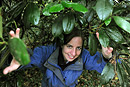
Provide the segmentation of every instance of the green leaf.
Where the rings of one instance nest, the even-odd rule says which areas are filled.
[[[62,22],[63,15],[62,17],[62,15],[60,16],[56,19],[55,20],[52,26],[52,35],[55,37],[57,37],[61,35],[63,31]]]
[[[24,15],[24,19],[23,17],[25,25],[28,24],[33,23],[31,24],[37,25],[39,23],[40,17],[40,13],[39,9],[37,5],[33,3],[29,3],[25,10]]]
[[[73,14],[72,13],[68,13],[64,15],[66,16],[63,17],[62,25],[63,23],[63,29],[65,33],[65,34],[69,34],[73,29],[75,24],[75,18]]]
[[[96,4],[96,11],[98,16],[100,20],[105,20],[107,18],[112,14],[113,10],[113,0],[98,0]]]
[[[122,62],[122,63],[125,69],[129,75],[130,77],[130,68],[128,64],[129,63],[127,63],[123,61]]]
[[[61,4],[65,7],[69,8],[73,6],[71,5],[74,3],[67,1],[62,1]]]
[[[54,3],[50,3],[47,5],[46,6],[43,10],[43,15],[48,16],[50,16],[51,15],[49,11],[50,7],[56,4],[57,3],[52,2]]]
[[[122,75],[122,73],[119,65],[121,65],[117,62],[116,66],[117,64],[117,73],[119,80],[121,84],[123,83],[123,79],[124,79]]]
[[[86,13],[88,10],[86,7],[81,4],[77,3],[75,3],[67,1],[62,1],[61,4],[65,7],[70,8],[71,7],[76,11],[84,13]]]
[[[116,66],[117,64],[117,73],[120,83],[122,86],[123,87],[128,87],[128,79],[125,71],[121,64],[118,62],[117,62]]]
[[[3,35],[3,30],[2,23],[3,25],[2,20],[2,16],[1,11],[2,7],[0,7],[0,38],[3,38],[2,33]]]
[[[63,4],[55,4],[57,5],[52,5],[54,6],[50,7],[49,12],[53,13],[54,12],[59,12],[65,8],[61,5]]]
[[[110,18],[106,20],[105,21],[105,25],[108,26],[110,24],[111,20],[111,18]]]
[[[90,55],[94,56],[93,55],[97,52],[97,40],[94,35],[90,33],[89,35],[89,39],[88,44]]]
[[[115,74],[114,72],[114,68],[112,64],[111,63],[107,63],[104,68],[101,74],[101,80],[102,84],[106,84],[107,83],[114,78]]]
[[[11,53],[18,62],[22,65],[26,65],[30,62],[30,58],[26,48],[26,46],[21,39],[17,38],[12,38],[14,39],[9,39],[8,46],[9,44],[9,49]]]
[[[77,3],[73,3],[72,6],[72,8],[76,11],[84,13],[86,13],[88,10],[86,7],[81,4]]]
[[[128,87],[128,79],[125,71],[121,64],[118,62],[117,62],[116,66],[117,64],[117,73],[119,80],[119,81],[122,86],[123,87]]]
[[[124,38],[120,32],[116,27],[112,27],[111,29],[109,28],[106,29],[106,32],[109,37],[114,41],[118,43],[123,43],[125,41]]]
[[[113,16],[114,20],[118,26],[129,33],[130,33],[130,23],[121,17],[117,16]]]
[[[103,31],[105,30],[101,30],[97,32],[99,32],[99,41],[102,46],[107,47],[109,44],[109,38],[105,32]]]

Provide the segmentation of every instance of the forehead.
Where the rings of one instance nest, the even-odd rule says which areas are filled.
[[[74,37],[70,40],[71,41],[67,43],[74,46],[82,46],[82,44],[83,42],[81,37]]]

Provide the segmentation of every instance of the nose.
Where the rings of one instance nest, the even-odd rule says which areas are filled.
[[[76,49],[74,49],[76,48],[72,49],[71,54],[73,56],[77,55],[76,54]]]

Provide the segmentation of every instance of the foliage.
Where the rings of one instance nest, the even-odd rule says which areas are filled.
[[[124,86],[128,85],[130,73],[129,74],[130,69],[129,48],[128,50],[130,43],[130,28],[129,30],[130,25],[129,20],[130,22],[130,13],[129,15],[130,9],[129,10],[130,4],[129,0],[122,1],[112,0],[44,0],[46,1],[40,0],[37,1],[33,0],[21,0],[23,1],[17,0],[2,0],[2,6],[0,6],[0,52],[1,56],[0,67],[1,69],[7,59],[9,59],[9,56],[12,51],[8,49],[9,44],[8,42],[10,39],[9,34],[8,34],[10,30],[15,30],[18,26],[21,30],[20,37],[23,41],[23,42],[18,41],[18,43],[25,43],[27,47],[32,49],[36,47],[36,46],[50,44],[54,42],[56,38],[59,38],[61,43],[62,43],[64,38],[62,34],[67,33],[67,34],[71,32],[74,27],[76,27],[80,29],[84,32],[86,45],[84,46],[89,50],[91,55],[94,55],[96,53],[97,49],[100,49],[100,45],[104,46],[105,47],[110,46],[114,48],[113,56],[115,61],[119,60],[123,63],[119,63],[117,62],[113,64],[112,64],[114,72],[114,73],[107,71],[111,70],[111,66],[109,63],[105,67],[101,76],[102,80],[104,80],[102,84],[107,83],[111,80],[118,77],[120,82],[120,85]],[[99,34],[99,41],[96,39],[95,34],[98,30]],[[111,74],[112,78],[109,78]],[[97,46],[94,44],[98,44]]]

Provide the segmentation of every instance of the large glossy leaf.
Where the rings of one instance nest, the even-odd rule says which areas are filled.
[[[63,31],[62,22],[62,20],[63,16],[60,16],[56,19],[55,20],[52,26],[52,35],[55,37],[57,37],[61,35]]]
[[[84,13],[86,13],[88,10],[86,7],[81,4],[77,3],[75,3],[67,1],[62,1],[61,4],[65,7],[70,8],[71,7],[76,11]]]
[[[61,5],[63,4],[55,4],[57,5],[52,5],[54,6],[50,7],[49,11],[50,13],[55,12],[59,12],[65,8]]]
[[[116,24],[124,30],[128,32],[129,34],[130,32],[130,23],[121,17],[117,16],[113,16],[114,20],[115,20]]]
[[[101,80],[102,84],[106,84],[107,83],[114,78],[115,74],[114,72],[114,68],[112,64],[111,63],[107,63],[104,68],[101,74]]]
[[[105,20],[107,18],[112,14],[113,10],[113,0],[98,0],[96,4],[96,11],[98,16],[100,20]]]
[[[118,62],[117,62],[116,66],[117,64],[117,73],[119,80],[119,81],[122,86],[123,87],[128,87],[128,79],[125,71],[121,64]]]
[[[115,27],[111,27],[113,28],[107,28],[106,31],[107,35],[114,41],[118,43],[123,43],[125,41],[122,35],[119,30]]]
[[[33,3],[29,3],[25,10],[24,15],[24,23],[26,24],[28,24],[33,23],[31,24],[37,25],[39,22],[40,17],[40,13],[39,9],[37,5]]]
[[[97,41],[96,37],[92,34],[90,32],[89,37],[88,45],[90,54],[91,55],[93,56],[97,51]]]
[[[2,36],[3,32],[2,21],[2,16],[1,11],[2,7],[0,7],[0,38],[4,37]]]
[[[99,32],[99,41],[102,46],[107,47],[109,44],[109,37],[107,35],[104,30],[97,31]]]
[[[66,16],[63,17],[62,25],[63,23],[63,29],[66,34],[68,34],[73,30],[75,23],[75,18],[73,14],[72,13],[68,13],[64,15]]]
[[[14,39],[9,39],[8,46],[9,44],[9,48],[11,53],[18,62],[22,65],[26,65],[30,62],[30,58],[26,48],[26,46],[22,40],[18,38],[12,38]]]

